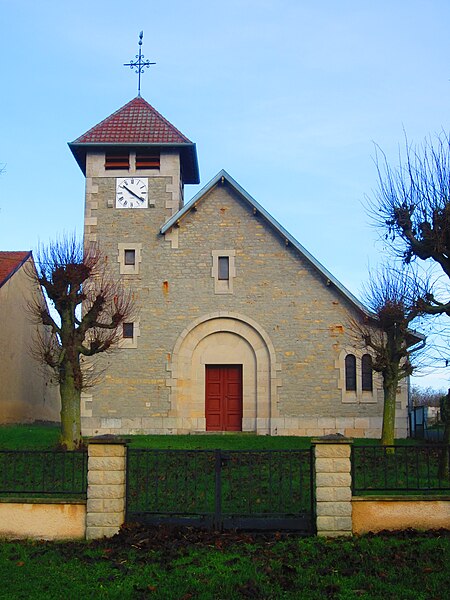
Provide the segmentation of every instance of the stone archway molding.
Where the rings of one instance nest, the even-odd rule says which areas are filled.
[[[254,320],[239,313],[224,311],[217,311],[195,319],[178,337],[168,364],[168,370],[172,373],[166,383],[171,388],[170,397],[171,406],[170,417],[176,421],[177,433],[199,431],[205,431],[204,404],[204,365],[208,363],[217,364],[244,364],[244,410],[243,429],[263,434],[272,434],[272,420],[278,416],[278,389],[280,382],[278,375],[281,368],[277,362],[275,349],[270,338],[264,329]]]

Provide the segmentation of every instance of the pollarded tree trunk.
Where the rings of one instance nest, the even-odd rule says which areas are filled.
[[[395,422],[396,402],[396,398],[398,382],[398,377],[391,373],[387,373],[383,378],[384,401],[383,420],[381,443],[384,446],[394,445],[395,440]]]
[[[60,369],[61,418],[61,434],[60,443],[68,450],[73,450],[77,449],[82,445],[81,426],[81,393],[76,384],[76,376],[72,365],[69,360],[64,360]]]

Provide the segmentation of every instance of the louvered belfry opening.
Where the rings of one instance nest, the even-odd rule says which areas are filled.
[[[130,164],[129,155],[128,151],[109,151],[105,153],[105,169],[129,169]]]
[[[136,169],[160,169],[160,151],[141,151],[143,152],[136,151]]]

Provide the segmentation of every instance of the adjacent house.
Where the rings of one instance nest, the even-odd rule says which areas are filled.
[[[320,435],[338,432],[351,436],[379,437],[381,431],[383,399],[381,380],[373,373],[371,354],[354,345],[347,331],[350,318],[372,319],[365,307],[226,172],[221,170],[188,204],[184,202],[184,185],[200,182],[196,146],[139,95],[69,145],[86,179],[85,216],[85,244],[97,243],[114,271],[134,293],[138,307],[136,319],[124,324],[119,352],[98,358],[106,373],[101,384],[82,396],[82,426],[84,434],[127,433],[181,433],[243,431],[274,435]],[[396,435],[407,435],[407,381],[398,391]]]
[[[30,276],[34,268],[32,252],[2,251],[0,255],[0,345],[1,349],[0,372],[0,424],[33,422],[37,420],[59,421],[60,404],[58,387],[50,384],[49,377],[33,357],[30,351],[38,326],[31,321],[27,308],[34,300],[45,301],[39,288]],[[42,329],[42,336],[47,333]]]

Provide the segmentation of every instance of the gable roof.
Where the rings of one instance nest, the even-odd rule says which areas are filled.
[[[353,305],[366,316],[372,318],[377,318],[311,254],[285,229],[250,195],[224,170],[222,170],[203,188],[181,209],[166,222],[161,228],[160,233],[164,234],[177,224],[216,186],[220,183],[229,185],[242,199],[250,208],[254,214],[260,216],[278,235],[284,239],[286,245],[291,245],[312,265],[325,281],[326,285],[332,285]]]
[[[18,270],[31,256],[31,251],[0,251],[0,287],[2,287]]]
[[[183,174],[185,183],[199,183],[199,178],[196,149],[194,144],[166,119],[159,112],[139,95],[69,144],[70,148],[84,174],[85,172],[86,153],[89,146],[101,147],[134,146],[167,146],[180,148],[183,167]]]

